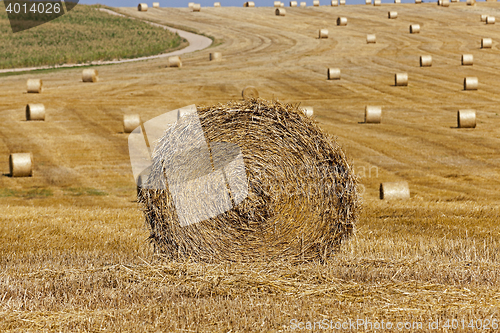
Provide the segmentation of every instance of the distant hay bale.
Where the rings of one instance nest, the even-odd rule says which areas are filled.
[[[478,78],[476,77],[465,77],[464,80],[464,90],[477,90],[478,88]]]
[[[395,74],[395,86],[408,86],[408,74],[406,73],[399,73]]]
[[[486,22],[488,15],[485,14],[481,14],[480,17],[480,21],[482,22]]]
[[[493,16],[488,16],[486,20],[486,24],[495,24],[495,17]]]
[[[14,153],[9,155],[9,161],[10,177],[31,177],[33,174],[33,158],[31,153]]]
[[[327,71],[327,79],[330,80],[340,80],[341,76],[341,72],[339,68],[328,68]]]
[[[308,117],[312,117],[314,113],[313,107],[311,106],[305,106],[307,107],[303,107],[303,110],[304,114]]]
[[[281,7],[281,1],[274,1],[274,7],[279,8],[277,7]]]
[[[98,81],[98,71],[94,69],[84,69],[82,72],[82,81],[85,82],[91,82],[93,83]]]
[[[424,56],[420,56],[420,67],[431,67],[432,65],[432,56],[428,55],[422,55]]]
[[[476,4],[476,0],[466,0],[467,7],[468,6],[475,6]]]
[[[307,6],[306,2],[300,2],[300,7],[306,7]]]
[[[191,9],[192,9],[194,4],[196,3],[192,2],[189,2],[188,4],[188,8]]]
[[[410,198],[410,193],[409,186],[407,182],[385,182],[380,184],[380,199],[383,200],[408,199]]]
[[[420,25],[418,24],[411,24],[409,28],[411,34],[421,33],[420,32]]]
[[[148,5],[144,3],[140,3],[138,6],[138,11],[144,12],[148,10]]]
[[[43,83],[41,79],[28,79],[27,82],[27,92],[30,93],[41,93],[42,91],[42,89]]]
[[[140,115],[136,114],[131,114],[133,115],[124,115],[123,119],[123,123],[124,133],[130,133],[135,129],[141,125],[141,120]]]
[[[212,61],[222,61],[222,54],[219,52],[214,52],[209,54],[209,60]]]
[[[178,67],[178,68],[182,67],[182,63],[180,57],[178,56],[170,56],[172,57],[168,57],[167,62],[167,67]]]
[[[339,0],[339,5],[346,5],[346,0]]]
[[[449,7],[450,5],[450,1],[448,0],[441,0],[441,6],[444,7]]]
[[[26,115],[26,120],[29,121],[44,121],[45,119],[45,108],[44,104],[27,104],[26,107],[25,111]]]
[[[415,4],[421,4],[422,2],[422,0],[415,0]]]
[[[374,0],[373,3],[374,6],[381,6],[382,2],[381,4],[381,0]]]
[[[374,34],[368,34],[366,38],[366,40],[367,44],[374,43],[376,43],[376,35]]]
[[[153,2],[152,5],[153,8],[160,8],[160,6],[159,2]]]
[[[457,124],[458,128],[475,128],[476,126],[476,111],[471,109],[466,109],[464,110],[459,110],[457,113]]]
[[[255,7],[255,3],[253,1],[249,1],[244,3],[244,7]]]
[[[485,49],[486,48],[492,48],[492,39],[490,38],[482,38],[481,41],[481,48]]]
[[[371,0],[365,0],[365,4],[367,5],[371,5],[372,4]]]
[[[339,5],[338,0],[331,0],[331,6],[338,6]]]
[[[221,7],[221,3],[219,2],[214,2],[214,7]]]
[[[259,98],[259,93],[257,89],[253,86],[246,86],[242,91],[242,96],[244,100],[256,99]]]
[[[394,0],[395,5],[396,4],[400,4],[401,2],[401,0]]]
[[[398,17],[398,13],[395,11],[389,11],[388,14],[388,18],[391,19],[396,19]]]
[[[290,7],[297,7],[297,1],[290,1],[289,4]]]
[[[320,6],[320,1],[318,0],[313,0],[313,6],[317,7]]]
[[[337,26],[346,26],[347,24],[347,18],[345,17],[338,17],[337,20]]]
[[[200,12],[201,10],[201,4],[199,4],[195,3],[194,5],[193,3],[192,10],[194,12]]]
[[[379,123],[381,122],[382,108],[381,106],[366,106],[365,109],[365,123]]]
[[[285,7],[284,3],[282,1],[280,4],[280,7]]]
[[[442,1],[444,0],[437,0],[437,5],[440,6],[442,5]]]
[[[319,39],[324,39],[328,38],[328,29],[320,29],[319,32]]]
[[[273,262],[285,259],[294,262],[326,260],[333,257],[343,242],[352,234],[360,213],[360,202],[354,170],[348,163],[343,150],[312,119],[305,116],[299,106],[255,99],[242,102],[233,102],[198,108],[196,116],[186,117],[166,131],[155,148],[151,170],[140,191],[138,200],[142,208],[152,244],[169,260],[186,260],[217,262],[230,261]],[[175,142],[193,141],[192,127],[197,121],[202,129],[195,137],[208,145],[206,154],[201,155],[199,149],[178,152]],[[204,175],[213,176],[210,184]],[[206,167],[206,159],[215,161]],[[216,188],[211,183],[224,185]],[[241,189],[248,190],[241,196]],[[236,165],[241,166],[239,170],[234,170]],[[200,195],[201,188],[206,195]],[[209,202],[208,196],[215,198]]]
[[[276,16],[284,16],[286,15],[286,11],[285,8],[276,8],[275,13]]]
[[[461,60],[462,65],[473,65],[473,55],[471,54],[463,54]]]

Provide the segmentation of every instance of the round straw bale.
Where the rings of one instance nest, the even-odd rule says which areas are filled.
[[[420,32],[420,25],[418,24],[411,24],[409,28],[411,34],[421,33]]]
[[[495,24],[495,17],[493,16],[488,16],[486,20],[486,24]]]
[[[398,13],[395,11],[389,11],[388,14],[388,18],[391,19],[396,19],[398,17]]]
[[[458,125],[457,123],[458,128],[475,128],[476,126],[476,110],[466,109],[464,110],[459,110],[457,113],[457,119]]]
[[[381,122],[382,108],[381,106],[366,106],[365,109],[365,123],[379,123]]]
[[[45,119],[45,108],[44,104],[27,104],[25,109],[26,113],[26,120],[29,121],[33,121],[37,120],[44,121]]]
[[[153,8],[160,8],[160,6],[159,2],[153,2],[152,5]]]
[[[306,2],[300,2],[300,7],[306,7],[307,6]]]
[[[369,44],[372,43],[376,43],[376,35],[374,34],[368,34],[366,38],[366,42]]]
[[[321,39],[328,38],[328,30],[326,29],[320,29],[319,32],[319,38]]]
[[[374,0],[373,5],[376,6],[381,6],[381,0]]]
[[[299,106],[261,100],[248,100],[198,108],[196,116],[188,117],[166,131],[155,148],[151,170],[138,198],[143,210],[151,241],[168,259],[218,262],[225,261],[238,262],[242,261],[267,262],[286,259],[295,262],[326,260],[333,257],[343,241],[351,235],[358,218],[360,207],[356,177],[342,150],[314,121],[303,114]],[[179,152],[175,143],[195,140],[207,143],[206,157],[202,157],[198,148]],[[192,123],[199,123],[200,131],[193,138]],[[201,195],[198,189],[202,189],[206,195]]]
[[[285,7],[284,3],[282,1],[280,4],[280,7]]]
[[[10,154],[9,159],[10,177],[31,177],[33,174],[33,158],[31,153],[13,153],[15,154]]]
[[[276,8],[275,11],[276,16],[284,16],[286,15],[286,11],[285,8]]]
[[[401,2],[401,0],[394,0],[395,5],[396,4],[400,4]]]
[[[219,2],[214,2],[214,7],[221,7],[221,3]]]
[[[314,113],[314,110],[312,106],[305,106],[307,107],[303,107],[303,111],[306,116],[308,117],[312,117]]]
[[[257,89],[253,86],[246,86],[242,91],[242,96],[244,100],[255,99],[259,97],[259,93]]]
[[[441,6],[442,5],[442,1],[444,0],[438,0],[437,3],[438,6]]]
[[[490,38],[482,38],[481,41],[481,48],[492,48],[492,39]]]
[[[337,20],[337,26],[346,26],[347,24],[347,18],[345,17],[338,17]]]
[[[339,5],[346,5],[346,0],[339,0]]]
[[[320,6],[320,1],[318,0],[313,0],[313,6],[317,6],[315,7]]]
[[[84,69],[82,73],[82,81],[85,82],[97,82],[98,80],[98,71],[94,69]]]
[[[473,65],[473,55],[471,54],[463,54],[461,59],[462,65]]]
[[[371,0],[365,0],[365,4],[367,5],[371,5],[372,4]]]
[[[385,182],[380,184],[380,199],[383,200],[408,199],[410,198],[410,192],[409,187],[407,182]]]
[[[170,56],[172,57],[168,57],[167,63],[167,67],[182,67],[182,63],[180,57],[178,56]]]
[[[415,4],[421,4],[422,2],[422,0],[415,0]]]
[[[339,80],[341,77],[341,72],[339,68],[328,68],[327,71],[327,79],[330,80]]]
[[[486,22],[488,15],[484,14],[483,14],[481,15],[480,16],[480,21],[482,22]]]
[[[244,3],[244,7],[255,7],[255,3],[253,1],[249,1]]]
[[[281,1],[274,1],[274,7],[277,7],[275,8],[280,7],[281,7]]]
[[[442,1],[441,4],[442,7],[449,7],[450,5],[450,1],[448,0],[440,0]]]
[[[428,55],[422,55],[424,56],[420,56],[420,67],[431,67],[432,65],[432,56]]]
[[[464,90],[477,90],[478,88],[478,78],[476,77],[465,77],[464,80]]]
[[[138,6],[138,11],[144,11],[144,12],[148,10],[148,5],[144,3],[140,3]]]
[[[297,7],[297,1],[290,1],[289,4],[290,7]]]
[[[210,61],[222,61],[222,54],[219,52],[212,52],[214,53],[210,53],[209,58]]]
[[[192,9],[192,8],[195,3],[193,2],[189,2],[188,4],[188,8],[191,9]]]
[[[395,74],[395,86],[408,86],[408,74],[406,73],[399,73]]]
[[[331,0],[331,6],[338,6],[339,5],[338,0]]]
[[[193,4],[192,9],[193,12],[200,12],[201,10],[201,5],[199,4],[195,4],[197,3]]]
[[[41,79],[28,79],[27,82],[27,92],[30,93],[41,93],[42,91],[42,89],[43,83]]]
[[[124,133],[130,133],[135,129],[141,125],[141,120],[140,115],[136,114],[131,114],[133,115],[124,115],[123,119],[123,123]]]
[[[476,1],[474,0],[466,0],[467,7],[468,6],[474,6],[476,5]]]

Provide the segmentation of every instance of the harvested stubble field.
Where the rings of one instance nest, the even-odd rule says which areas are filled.
[[[500,4],[480,2],[474,7],[453,3],[446,9],[434,4],[288,8],[286,17],[275,17],[273,8],[203,8],[198,14],[184,9],[161,9],[140,13],[134,8],[119,8],[122,13],[197,31],[214,37],[217,42],[212,48],[183,56],[183,68],[165,68],[165,59],[100,67],[100,83],[82,84],[80,69],[35,72],[1,78],[0,171],[8,174],[8,153],[32,151],[35,159],[34,178],[0,177],[0,238],[0,331],[170,331],[189,332],[289,331],[291,320],[341,322],[366,318],[372,321],[421,322],[425,331],[430,321],[440,319],[440,331],[448,319],[465,320],[465,332],[471,319],[500,319],[500,180],[499,51],[500,32],[497,25],[484,25],[478,17],[483,13],[500,16]],[[256,86],[263,98],[314,106],[315,118],[324,130],[337,136],[360,177],[364,208],[355,235],[330,262],[295,264],[272,261],[266,264],[203,264],[192,262],[166,262],[156,257],[147,244],[143,217],[136,204],[136,189],[130,170],[126,134],[122,133],[122,114],[140,113],[143,121],[188,104],[207,105],[241,99],[241,90],[248,85]],[[378,199],[379,182],[408,180],[412,199],[387,203]],[[456,129],[456,111],[470,108],[477,109],[478,123],[475,129]],[[45,103],[47,110],[46,122],[24,122],[24,106],[28,103]],[[382,124],[362,124],[365,105],[383,106]],[[27,78],[43,78],[45,91],[41,94],[25,94]],[[479,77],[479,91],[462,91],[463,77]],[[408,72],[409,87],[394,87],[394,73]],[[326,81],[327,67],[339,67],[343,73],[340,81]],[[419,68],[419,55],[433,55],[433,67]],[[474,54],[474,66],[460,65],[461,54]],[[493,37],[493,49],[480,49],[481,37]],[[222,51],[223,62],[208,62],[209,52]],[[329,28],[329,39],[317,40],[319,28]],[[338,27],[334,24],[338,16],[348,17],[348,26]],[[421,24],[421,34],[409,34],[410,23]],[[377,33],[377,44],[366,44],[367,33]],[[399,12],[396,21],[386,18],[389,10]]]

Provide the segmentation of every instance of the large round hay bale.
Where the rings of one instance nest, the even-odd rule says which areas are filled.
[[[457,113],[457,124],[458,128],[475,128],[476,126],[476,110],[466,109],[464,110],[459,110]]]
[[[327,79],[330,80],[340,80],[341,76],[341,72],[339,68],[328,68],[327,71]]]
[[[10,154],[9,159],[10,177],[31,177],[33,174],[33,158],[31,153],[13,153],[15,154]]]
[[[140,115],[136,114],[131,114],[133,115],[124,115],[123,119],[123,123],[124,133],[132,133],[132,131],[141,125],[141,120]]]
[[[493,16],[488,16],[486,19],[486,24],[495,24],[495,17]]]
[[[28,79],[27,82],[27,92],[30,93],[41,93],[42,91],[42,89],[43,83],[41,79]]]
[[[335,254],[344,239],[351,235],[358,218],[359,203],[354,172],[340,147],[310,118],[296,105],[254,100],[202,107],[167,130],[156,146],[150,173],[139,195],[151,241],[168,259],[184,259],[215,262],[228,261],[324,260]],[[195,146],[182,146],[186,142],[197,142]]]
[[[290,1],[289,4],[290,7],[297,7],[297,1]]]
[[[428,55],[422,55],[424,56],[420,56],[420,67],[431,67],[432,65],[432,56]]]
[[[388,14],[388,18],[391,19],[396,19],[398,17],[398,13],[395,11],[389,11]]]
[[[84,69],[82,73],[82,81],[85,82],[97,82],[98,80],[98,71],[94,69]]]
[[[222,61],[222,54],[219,52],[212,52],[211,54],[210,52],[209,59],[211,61]]]
[[[195,3],[194,5],[193,3],[192,10],[194,12],[200,12],[201,10],[201,4],[199,4]]]
[[[481,48],[485,49],[486,48],[492,48],[492,39],[490,38],[482,38],[481,41]]]
[[[44,121],[45,119],[45,108],[44,104],[27,104],[25,109],[26,115],[26,120],[29,121]]]
[[[337,26],[346,26],[347,24],[347,18],[345,17],[338,17],[337,20]]]
[[[381,4],[381,0],[374,0],[373,5],[376,6],[381,6],[382,2]]]
[[[478,78],[476,77],[465,77],[464,80],[464,90],[477,90],[478,88]]]
[[[380,123],[381,121],[382,111],[382,107],[380,106],[366,106],[365,109],[365,123]]]
[[[383,200],[406,199],[410,199],[410,192],[409,187],[407,182],[385,182],[380,184],[380,199]]]
[[[275,15],[278,16],[284,16],[286,15],[286,11],[285,8],[283,8],[279,7],[281,8],[276,8],[275,11]]]
[[[144,12],[148,10],[148,5],[144,3],[140,3],[138,6],[138,11]]]
[[[418,24],[411,24],[409,28],[411,34],[421,33],[420,32],[420,25]]]
[[[178,67],[178,68],[182,67],[182,62],[179,56],[170,56],[172,57],[168,57],[167,62],[167,67]]]
[[[408,86],[408,74],[406,73],[396,73],[395,76],[395,86]]]
[[[259,97],[259,93],[257,89],[253,86],[246,86],[242,91],[242,96],[244,100],[255,99]]]
[[[367,45],[368,44],[372,43],[375,44],[376,42],[376,35],[374,34],[368,34],[366,38]]]
[[[463,54],[461,60],[462,65],[466,66],[467,65],[473,65],[473,55],[471,54]]]
[[[328,29],[320,29],[319,32],[319,39],[324,39],[328,38]]]
[[[160,8],[160,6],[159,2],[153,2],[152,5],[153,8]]]

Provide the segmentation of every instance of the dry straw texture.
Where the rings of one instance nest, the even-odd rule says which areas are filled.
[[[327,79],[330,80],[339,80],[341,77],[341,72],[339,68],[328,68],[327,71]]]
[[[395,11],[389,11],[388,14],[388,18],[391,19],[396,19],[398,17],[398,13]]]
[[[495,17],[491,16],[488,16],[486,20],[486,24],[495,24]]]
[[[316,7],[320,6],[320,1],[318,0],[313,0],[313,6],[317,6]]]
[[[297,1],[290,1],[289,4],[290,7],[297,7]]]
[[[337,20],[337,26],[346,26],[347,24],[347,18],[345,17],[338,17]]]
[[[333,139],[324,134],[317,124],[307,117],[298,106],[253,99],[249,101],[235,102],[208,107],[198,107],[198,115],[203,131],[199,136],[203,136],[210,145],[220,142],[236,145],[240,148],[244,161],[249,190],[248,195],[241,203],[224,213],[204,221],[181,227],[174,206],[173,198],[168,190],[141,189],[138,200],[142,204],[152,243],[169,258],[175,258],[209,261],[240,261],[309,260],[326,259],[332,256],[343,240],[350,235],[358,218],[359,204],[355,176],[342,151]],[[163,183],[160,176],[172,166],[165,164],[173,160],[172,140],[185,140],[184,135],[191,125],[191,118],[187,117],[182,122],[168,130],[159,141],[153,156],[153,165],[145,187],[159,188]],[[196,171],[197,165],[190,163],[183,172]]]
[[[141,120],[140,115],[136,114],[132,114],[134,115],[124,115],[123,122],[124,133],[130,133],[135,129],[141,125]]]
[[[284,16],[286,15],[286,11],[285,8],[276,8],[275,11],[275,15],[278,16]]]
[[[395,75],[395,86],[407,86],[408,84],[408,74],[406,73],[398,73],[396,74]]]
[[[33,173],[32,169],[33,165],[33,159],[31,153],[13,153],[15,154],[10,154],[9,159],[9,163],[10,173],[11,177],[31,177]]]
[[[41,93],[42,91],[42,89],[43,83],[41,79],[28,79],[27,82],[27,92],[30,93]]]
[[[153,8],[160,8],[160,6],[159,2],[153,2],[152,5]]]
[[[242,96],[244,100],[254,99],[259,97],[259,93],[257,89],[253,86],[246,86],[242,91]]]
[[[420,33],[420,25],[418,24],[413,24],[409,26],[410,33],[414,34],[416,33]]]
[[[328,29],[320,29],[319,32],[319,39],[323,39],[328,38]]]
[[[244,3],[244,7],[255,7],[255,3],[253,1],[249,1]]]
[[[331,0],[331,6],[338,6],[339,5],[338,0]]]
[[[375,44],[376,42],[376,35],[374,34],[368,34],[366,38],[366,42],[369,44],[371,43]]]
[[[193,4],[192,9],[193,12],[200,12],[201,10],[201,5],[199,4],[195,4],[197,3]]]
[[[473,55],[471,54],[463,54],[461,60],[462,65],[473,65]]]
[[[214,2],[214,7],[221,7],[221,3],[219,2]]]
[[[380,123],[381,121],[382,111],[382,107],[380,106],[366,106],[365,109],[365,123]]]
[[[380,199],[383,200],[406,199],[410,199],[410,193],[409,186],[407,182],[385,182],[380,184]]]
[[[26,107],[26,120],[29,121],[36,121],[34,120],[44,121],[45,119],[45,106],[42,104],[27,104]]]
[[[465,77],[464,80],[464,90],[477,90],[478,88],[478,78],[476,77]]]
[[[428,55],[422,55],[424,56],[420,56],[420,66],[423,67],[431,67],[432,65],[432,56]]]
[[[465,110],[459,110],[457,113],[457,124],[458,128],[475,128],[476,126],[476,110],[467,109]]]
[[[490,38],[482,38],[481,41],[481,48],[492,48],[492,39]]]
[[[173,57],[169,57],[167,61],[167,66],[170,67],[182,67],[182,62],[179,56],[171,56]]]
[[[214,53],[210,53],[209,58],[210,61],[222,61],[222,54],[219,52],[212,52]]]
[[[147,11],[148,9],[148,5],[144,3],[140,3],[138,6],[138,11]]]
[[[98,71],[94,69],[84,69],[82,73],[82,81],[85,82],[97,82],[98,80]]]

